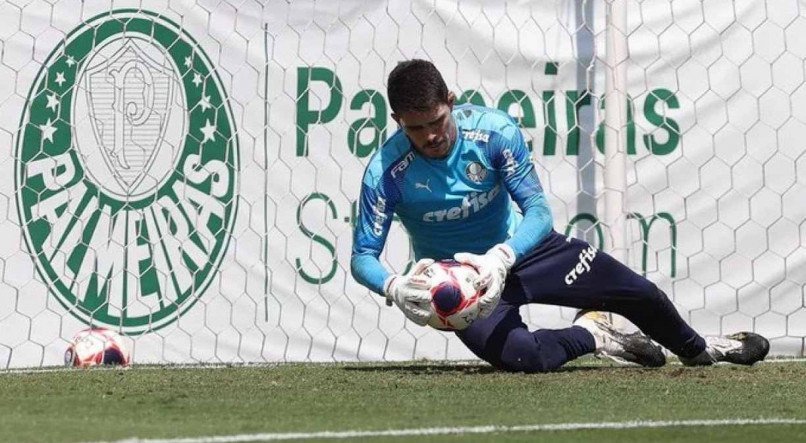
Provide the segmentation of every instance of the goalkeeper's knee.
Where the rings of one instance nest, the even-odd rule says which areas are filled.
[[[503,347],[497,366],[504,371],[533,373],[550,371],[556,368],[549,365],[543,355],[541,345],[536,339],[534,335],[525,328],[511,331]]]

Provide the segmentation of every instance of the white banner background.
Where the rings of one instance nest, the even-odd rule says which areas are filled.
[[[418,57],[433,60],[457,95],[473,89],[488,106],[497,106],[517,91],[525,93],[507,110],[521,119],[555,216],[555,229],[562,232],[578,214],[600,214],[602,156],[592,143],[603,114],[597,110],[604,87],[604,2],[522,2],[441,1],[341,2],[169,2],[115,2],[114,7],[150,10],[176,23],[207,52],[229,97],[240,147],[239,205],[230,245],[214,281],[185,315],[162,329],[129,338],[136,363],[175,362],[331,361],[472,358],[453,335],[415,326],[350,278],[351,220],[369,150],[351,149],[348,134],[355,121],[372,118],[384,125],[387,138],[395,128],[385,98],[385,77],[399,60]],[[673,243],[667,221],[659,218],[652,227],[643,259],[644,237],[638,219],[629,221],[633,241],[629,264],[663,288],[694,327],[707,335],[750,329],[772,338],[774,354],[803,355],[806,318],[803,287],[806,282],[806,203],[806,119],[805,52],[797,40],[806,34],[806,18],[797,1],[687,1],[630,3],[629,93],[633,104],[628,166],[628,210],[650,220],[653,214],[668,213],[677,229]],[[29,89],[47,56],[75,27],[112,7],[108,4],[62,1],[52,6],[43,2],[0,5],[0,165],[6,173],[0,175],[0,368],[60,364],[67,340],[84,326],[56,301],[38,274],[22,236],[14,197],[15,144]],[[574,313],[557,307],[533,306],[523,311],[531,327],[567,327]],[[396,226],[384,256],[391,268],[402,271],[410,256],[405,234]],[[330,116],[299,118],[300,113],[324,111],[340,95],[341,103]],[[596,230],[584,221],[573,232],[597,244]],[[308,75],[314,71],[339,80],[340,89]],[[373,105],[360,101],[363,89],[380,92]],[[361,129],[357,139],[370,146],[376,130]],[[297,100],[308,87],[308,109]],[[298,129],[308,130],[303,144],[299,141]],[[579,129],[577,148],[572,129]]]

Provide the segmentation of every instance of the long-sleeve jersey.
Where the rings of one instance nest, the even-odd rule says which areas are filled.
[[[352,273],[356,281],[382,295],[384,282],[390,274],[378,258],[385,244],[394,213],[398,215],[410,238],[416,259],[427,258],[439,259],[452,258],[456,252],[483,253],[496,244],[504,242],[514,249],[517,260],[541,242],[552,229],[551,213],[522,135],[517,125],[509,115],[499,110],[471,105],[458,105],[451,113],[457,128],[457,139],[448,156],[442,159],[426,158],[417,152],[403,131],[395,132],[372,157],[365,171],[360,196],[359,211],[354,234],[351,264]],[[513,199],[520,211],[512,203]]]

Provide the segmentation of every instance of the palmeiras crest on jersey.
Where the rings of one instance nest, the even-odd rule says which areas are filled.
[[[193,306],[216,277],[227,247],[237,211],[238,143],[228,97],[209,59],[195,40],[171,21],[155,14],[137,10],[117,10],[94,17],[74,30],[49,55],[30,90],[16,142],[15,186],[21,227],[38,272],[58,301],[74,316],[90,325],[107,325],[128,334],[144,333],[168,325]]]
[[[474,161],[469,163],[466,167],[465,172],[467,177],[472,181],[476,183],[481,183],[485,179],[487,175],[487,171],[486,167],[482,164]]]

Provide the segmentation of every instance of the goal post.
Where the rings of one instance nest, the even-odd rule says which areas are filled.
[[[806,32],[806,12],[797,0],[712,2],[682,0],[671,2],[605,1],[481,2],[471,1],[193,2],[143,1],[89,2],[32,2],[11,0],[0,4],[0,196],[0,368],[59,365],[70,337],[91,325],[123,332],[135,363],[227,363],[329,361],[453,360],[475,358],[453,335],[414,325],[351,278],[349,262],[361,177],[370,158],[396,129],[385,92],[387,75],[399,60],[421,57],[435,62],[459,100],[500,109],[513,116],[524,134],[553,213],[556,231],[580,237],[617,257],[663,289],[694,328],[707,335],[750,329],[771,338],[773,355],[803,356],[806,348],[806,206],[801,202],[806,188],[806,53],[798,42]],[[521,310],[530,328],[565,328],[575,313],[560,307],[530,306]],[[382,261],[396,272],[412,263],[407,235],[395,220]]]
[[[607,14],[605,63],[606,77],[606,87],[604,96],[605,106],[605,141],[603,173],[604,199],[605,212],[603,217],[613,244],[608,248],[608,252],[621,262],[628,264],[628,245],[626,223],[627,158],[626,145],[627,111],[628,102],[627,95],[628,86],[627,69],[628,55],[627,0],[611,0],[606,3],[609,10]]]
[[[603,99],[605,103],[605,141],[603,175],[604,212],[603,219],[608,235],[607,252],[622,263],[629,265],[628,243],[626,219],[627,212],[626,203],[627,182],[626,177],[627,163],[626,140],[628,91],[627,65],[628,57],[627,4],[626,0],[609,0],[607,4],[605,67],[606,73],[606,85]],[[610,317],[613,325],[621,330],[627,327],[627,319],[612,313]]]

